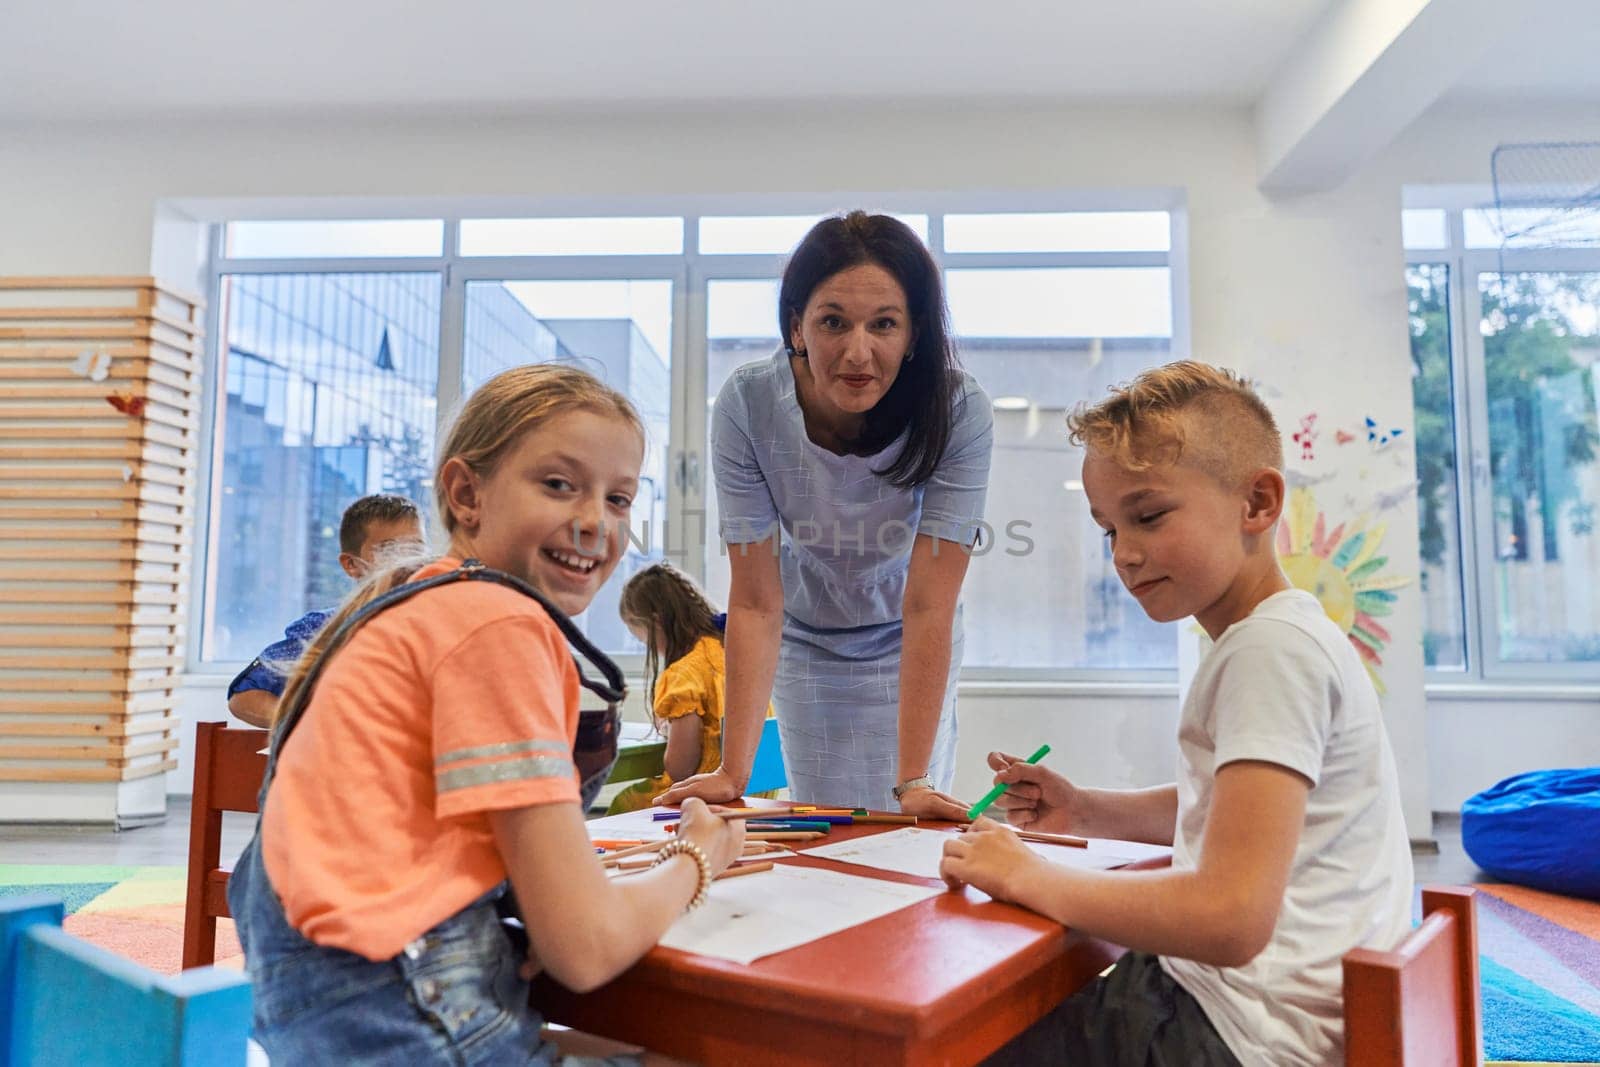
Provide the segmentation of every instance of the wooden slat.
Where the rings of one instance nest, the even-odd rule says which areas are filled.
[[[89,565],[81,564],[52,567],[42,567],[34,565],[0,565],[0,581],[59,582],[131,582],[135,580],[135,568],[130,564],[111,569],[101,568],[96,569]],[[0,591],[0,600],[7,596],[6,591]]]
[[[139,499],[140,487],[131,483],[112,486],[20,486],[0,485],[0,500],[86,500],[90,501],[103,499],[122,500]]]
[[[39,698],[24,698],[0,696],[0,713],[11,714],[89,716],[98,715],[122,715],[128,712],[127,702],[121,700],[68,701]]]
[[[173,690],[179,688],[182,683],[182,676],[177,674],[169,674],[163,676],[144,678],[130,678],[125,683],[125,689],[131,694]]]
[[[42,422],[59,422],[71,420],[109,421],[116,420],[137,423],[140,418],[157,422],[175,429],[193,432],[198,425],[194,415],[171,414],[161,410],[163,405],[153,401],[147,404],[141,416],[136,417],[127,415],[106,403],[51,406],[22,406],[12,407],[0,405],[0,417],[19,421]],[[38,429],[25,431],[19,428],[14,433],[37,437],[44,436]],[[51,427],[52,435],[61,435],[60,428]]]
[[[182,667],[184,656],[167,653],[130,655],[126,653],[109,652],[101,655],[81,654],[77,655],[19,654],[0,653],[0,669],[118,671]]]
[[[133,589],[130,583],[106,583],[110,589],[67,589],[17,590],[0,593],[0,602],[19,603],[75,603],[121,605],[179,605],[182,601],[176,592]]]
[[[121,736],[129,737],[140,736],[151,733],[165,732],[177,729],[181,724],[181,718],[173,716],[169,716],[159,719],[144,723],[119,723],[122,732]]]
[[[38,649],[89,648],[107,650],[143,648],[175,648],[184,644],[185,634],[181,627],[175,630],[167,629],[152,633],[135,633],[129,628],[118,628],[113,634],[74,632],[39,633],[34,630],[17,633],[0,632],[0,649]]]
[[[157,403],[192,412],[198,405],[198,398],[189,394],[171,396],[152,392],[147,383],[141,381],[130,386],[119,388],[103,382],[76,381],[47,385],[9,385],[5,390],[6,397],[13,400],[44,400],[86,398],[101,399],[114,394],[145,398],[150,403]]]
[[[100,547],[69,547],[65,545],[13,544],[5,543],[8,533],[0,529],[0,560],[37,560],[60,561],[78,560],[115,561],[133,560],[146,563],[180,565],[188,562],[188,555],[168,546],[119,541],[112,537],[96,538],[108,541],[107,545]]]
[[[124,765],[134,760],[154,755],[163,755],[175,751],[179,745],[178,738],[164,738],[156,740],[134,744],[123,744],[113,758],[112,762]]]
[[[139,517],[139,510],[136,503],[131,501],[111,506],[87,507],[31,507],[24,504],[0,504],[0,520],[102,520],[133,519]]]
[[[111,744],[101,745],[57,746],[39,745],[0,745],[0,760],[70,760],[74,761],[95,760],[109,763],[117,756],[119,749]]]
[[[126,767],[122,768],[122,773],[119,780],[134,780],[176,770],[178,766],[177,760],[167,760],[132,769]]]
[[[122,769],[106,765],[99,767],[70,768],[66,767],[34,768],[10,766],[0,768],[0,781],[63,782],[110,782],[124,780]]]
[[[4,453],[14,461],[118,459],[134,460],[143,458],[145,451],[143,444],[137,441],[126,441],[121,443],[92,445],[59,443],[9,442],[4,445]],[[0,426],[0,436],[4,435],[5,429]]]
[[[113,738],[124,736],[122,723],[107,719],[99,722],[67,723],[37,722],[7,722],[0,725],[0,736],[15,737],[95,736]],[[164,720],[176,723],[177,719]]]
[[[200,324],[149,305],[125,307],[87,306],[32,307],[0,307],[0,320],[43,322],[54,320],[65,320],[69,322],[90,321],[156,321],[185,333],[199,334]]]
[[[0,326],[0,340],[13,341],[48,340],[66,340],[93,343],[100,341],[148,341],[191,355],[198,354],[197,342],[186,338],[191,331],[187,325],[174,325],[154,317],[137,325],[119,325],[86,323],[74,325],[19,326]],[[164,329],[180,336],[175,337],[162,333]]]
[[[150,275],[128,276],[52,276],[0,275],[0,290],[50,290],[161,289],[180,299],[187,299]]]
[[[14,610],[5,600],[0,600],[0,624],[32,626],[128,626],[133,624],[133,612],[126,608],[104,608],[98,611],[83,609],[51,610]]]

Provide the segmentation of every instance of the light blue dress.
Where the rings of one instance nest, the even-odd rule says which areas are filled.
[[[876,456],[837,456],[808,438],[788,357],[781,349],[772,359],[742,366],[729,378],[715,402],[711,435],[712,460],[720,510],[720,533],[730,552],[772,536],[781,525],[780,567],[785,600],[783,634],[773,693],[789,787],[798,802],[896,810],[891,791],[897,780],[898,681],[902,638],[902,605],[913,541],[917,533],[933,535],[950,552],[974,541],[985,503],[993,439],[993,416],[989,398],[966,373],[955,401],[956,418],[943,459],[927,483],[899,489],[874,471],[888,467],[904,445],[904,434]],[[963,647],[962,616],[958,606],[942,711],[928,771],[938,788],[948,790],[953,780],[957,733],[955,694]]]

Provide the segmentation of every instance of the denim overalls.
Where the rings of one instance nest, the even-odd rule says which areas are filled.
[[[502,921],[502,915],[516,906],[506,882],[410,943],[395,958],[375,963],[353,952],[313,944],[290,925],[262,861],[260,822],[230,877],[227,893],[254,988],[254,1036],[275,1064],[407,1064],[551,1064],[563,1062],[555,1046],[541,1041],[542,1017],[529,1005],[529,986],[517,974],[526,953],[525,934]],[[539,601],[575,647],[604,674],[608,685],[579,675],[582,685],[609,703],[606,713],[583,713],[574,754],[582,779],[580,794],[586,811],[606,779],[616,751],[617,706],[626,691],[620,672],[563,614],[525,583],[468,559],[459,569],[385,593],[348,619],[313,666],[300,700],[279,715],[260,798],[263,811],[278,759],[325,664],[353,629],[385,608],[436,585],[463,580],[489,580],[512,586]]]

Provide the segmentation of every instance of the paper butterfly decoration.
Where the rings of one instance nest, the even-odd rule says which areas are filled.
[[[86,347],[75,359],[71,366],[74,373],[88,378],[93,381],[102,381],[107,378],[112,361],[110,354],[102,350],[96,352]]]
[[[106,396],[107,402],[118,411],[135,418],[142,416],[147,402],[146,398],[134,396],[131,392],[114,392]]]
[[[1374,450],[1380,450],[1385,448],[1396,438],[1404,433],[1403,428],[1394,428],[1384,431],[1378,430],[1379,424],[1370,416],[1365,419],[1367,439]]]

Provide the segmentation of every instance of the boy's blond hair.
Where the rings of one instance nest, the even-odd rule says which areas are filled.
[[[1141,471],[1162,463],[1181,463],[1201,470],[1232,489],[1263,467],[1283,469],[1282,441],[1275,420],[1248,380],[1233,371],[1186,359],[1146,371],[1095,405],[1082,404],[1067,416],[1070,441],[1100,454],[1127,469]]]

